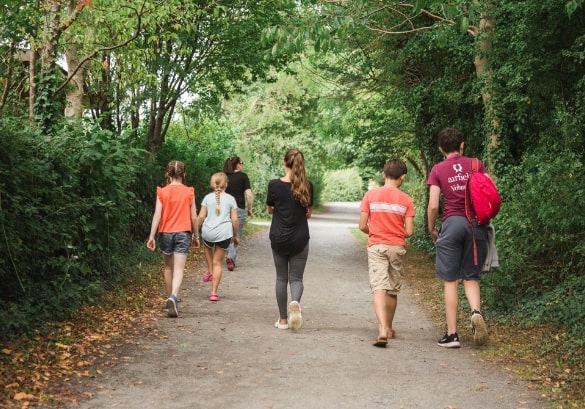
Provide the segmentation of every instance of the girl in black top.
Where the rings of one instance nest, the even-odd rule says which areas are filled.
[[[284,159],[285,176],[269,181],[266,204],[268,213],[273,215],[269,234],[276,272],[276,297],[279,310],[279,319],[275,324],[275,328],[298,330],[302,325],[302,319],[300,301],[303,291],[303,277],[309,249],[309,237],[308,219],[311,215],[311,209],[313,202],[313,187],[306,177],[303,153],[296,149],[289,149],[286,153]],[[291,301],[287,314],[288,290],[290,283]]]

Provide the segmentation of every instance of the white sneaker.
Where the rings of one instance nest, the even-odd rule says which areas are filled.
[[[291,330],[296,331],[302,327],[303,321],[301,311],[301,307],[297,301],[292,301],[289,306],[289,325]]]
[[[286,324],[282,324],[281,325],[280,320],[277,320],[274,325],[274,327],[280,329],[284,330],[289,329],[289,327],[288,323]]]
[[[475,344],[479,346],[487,344],[488,337],[488,333],[486,324],[480,312],[474,310],[471,317],[473,336],[474,334],[474,340]]]

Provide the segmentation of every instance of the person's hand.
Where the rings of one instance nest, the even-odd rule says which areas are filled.
[[[233,239],[233,245],[234,247],[238,247],[239,245],[239,240],[237,236],[234,236]]]
[[[435,227],[430,233],[432,241],[435,242],[437,241],[439,234],[439,232],[437,228]]]
[[[197,248],[199,248],[200,244],[200,240],[201,240],[199,236],[195,236],[195,234],[193,234],[192,237],[192,241],[191,243],[192,247]]]
[[[253,217],[253,213],[252,209],[248,209],[247,211],[247,215],[250,217]]]
[[[154,238],[149,238],[146,245],[149,251],[154,252],[155,250],[156,244]]]

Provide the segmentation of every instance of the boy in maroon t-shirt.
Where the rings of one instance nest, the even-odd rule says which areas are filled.
[[[472,171],[472,158],[462,156],[464,147],[463,134],[455,128],[445,128],[438,133],[439,149],[447,158],[433,167],[427,180],[429,188],[429,201],[427,211],[429,232],[436,245],[436,276],[444,280],[444,294],[447,328],[445,335],[438,342],[439,346],[450,348],[461,347],[457,331],[458,290],[459,280],[462,280],[466,296],[472,311],[471,320],[476,345],[482,345],[486,343],[488,336],[486,325],[480,311],[480,288],[479,283],[485,258],[487,253],[486,225],[478,225],[474,220],[472,229],[466,216],[465,205],[465,192],[467,180]],[[441,229],[436,228],[441,193],[444,200],[444,206],[441,222]],[[477,247],[478,264],[474,263],[473,248],[473,237]],[[479,162],[478,171],[487,173],[483,163]]]

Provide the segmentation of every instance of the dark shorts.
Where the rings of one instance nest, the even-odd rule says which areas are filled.
[[[176,233],[159,233],[159,246],[163,254],[167,255],[176,254],[187,254],[191,243],[191,232],[178,232]]]
[[[206,241],[204,238],[203,241],[204,245],[209,248],[212,248],[217,245],[219,247],[225,250],[227,250],[232,240],[231,238],[218,242],[212,242]]]
[[[439,236],[436,242],[436,276],[447,281],[453,281],[461,279],[468,280],[480,280],[483,266],[487,253],[487,232],[485,226],[473,224],[473,234],[466,218],[462,216],[450,216],[442,224]],[[474,255],[473,236],[475,239],[477,254],[478,265],[474,265]]]

